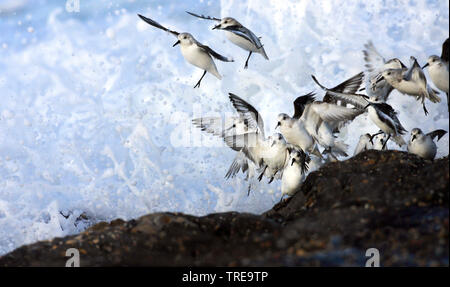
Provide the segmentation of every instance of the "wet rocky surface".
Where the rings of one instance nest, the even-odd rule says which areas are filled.
[[[128,222],[118,219],[109,223],[101,222],[79,234],[23,246],[0,258],[0,266],[65,266],[67,249],[76,248],[80,251],[80,266],[364,266],[367,259],[366,250],[373,247],[379,249],[381,266],[449,266],[449,157],[432,161],[423,160],[413,155],[397,151],[367,151],[345,161],[330,163],[308,176],[300,192],[261,215],[231,212],[198,217],[177,213],[158,213],[146,215]]]

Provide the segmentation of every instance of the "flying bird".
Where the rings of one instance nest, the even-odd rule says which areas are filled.
[[[219,23],[211,29],[215,29],[224,30],[227,37],[232,43],[249,52],[249,54],[244,66],[244,70],[248,68],[248,62],[253,52],[261,54],[266,60],[270,60],[269,59],[260,40],[260,37],[258,37],[250,30],[244,26],[235,19],[230,17],[226,17],[222,19],[208,16],[200,15],[190,12],[186,12],[191,15],[202,19],[211,20],[219,22]]]
[[[156,22],[153,20],[139,14],[138,15],[141,19],[150,25],[165,31],[177,37],[177,40],[173,46],[174,47],[180,45],[182,55],[189,63],[205,71],[204,72],[194,88],[199,87],[202,80],[206,73],[209,72],[220,80],[222,77],[219,73],[213,59],[213,57],[221,61],[228,62],[233,62],[234,60],[221,55],[213,50],[209,47],[198,42],[191,34],[187,33],[180,33],[169,29]]]
[[[404,69],[408,68],[397,58],[394,58],[387,60],[378,52],[370,40],[368,43],[364,45],[365,49],[363,51],[366,69],[364,73],[365,75],[365,88],[366,92],[369,97],[374,97],[378,98],[382,102],[386,102],[393,88],[386,80],[382,79],[381,73],[388,69]],[[348,94],[354,94],[353,92]]]
[[[414,96],[422,102],[423,109],[426,116],[428,113],[425,104],[425,98],[428,98],[431,102],[436,103],[440,103],[440,98],[437,96],[438,92],[432,89],[427,83],[427,81],[422,69],[415,58],[412,55],[410,58],[411,63],[411,67],[408,69],[388,69],[382,72],[382,77],[378,81],[386,80],[389,84],[403,94]]]
[[[347,94],[336,92],[323,86],[317,80],[313,75],[313,79],[319,87],[328,92],[333,96],[337,98],[352,104],[362,114],[366,109],[368,112],[369,118],[383,131],[377,134],[379,134],[383,132],[389,135],[382,147],[384,149],[388,140],[391,138],[400,146],[406,144],[402,137],[401,137],[406,131],[400,122],[394,109],[389,104],[382,102],[376,97],[369,98],[368,96],[360,94]],[[376,135],[375,133],[372,138]]]

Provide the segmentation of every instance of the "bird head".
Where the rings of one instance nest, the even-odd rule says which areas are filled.
[[[221,30],[228,28],[228,27],[237,26],[241,25],[238,21],[233,18],[229,17],[226,17],[220,20],[222,21],[217,25],[212,28],[213,30],[216,29],[223,29]]]
[[[422,135],[422,133],[421,129],[417,128],[415,128],[411,130],[411,142],[412,142],[417,138]]]
[[[195,40],[191,34],[187,33],[180,33],[177,37],[178,41],[172,46],[174,47],[179,44],[184,45],[182,46],[187,46],[192,44],[196,41]]]

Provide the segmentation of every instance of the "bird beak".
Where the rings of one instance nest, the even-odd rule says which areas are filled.
[[[412,142],[415,140],[416,136],[417,135],[413,135],[411,139],[411,143]]]
[[[428,65],[429,67],[429,63],[427,63],[421,68],[423,69],[427,67]]]
[[[281,125],[281,124],[282,123],[278,122],[275,128],[276,129]]]
[[[275,144],[275,141],[273,141],[271,145],[272,148]]]
[[[172,46],[174,47],[179,44],[180,44],[180,40],[179,40]]]
[[[218,29],[220,29],[221,25],[222,24],[219,24],[215,26],[211,29],[213,30]]]
[[[384,80],[384,77],[382,76],[374,83],[377,84],[383,80]]]
[[[364,110],[367,109],[368,106],[369,108],[370,104],[371,103],[367,104],[364,108]]]
[[[291,166],[294,164],[296,160],[294,159],[296,158],[292,158]]]

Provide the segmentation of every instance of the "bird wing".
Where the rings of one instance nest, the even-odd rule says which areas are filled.
[[[363,51],[364,57],[366,70],[364,71],[365,87],[367,94],[370,96],[376,97],[385,100],[389,95],[393,89],[387,81],[383,80],[379,81],[379,78],[381,78],[381,73],[387,68],[386,65],[388,63],[380,54],[375,48],[372,42],[370,41],[364,45],[365,49]]]
[[[363,78],[365,73],[361,72],[360,73],[350,78],[331,89],[332,90],[336,92],[339,92],[349,94],[353,94],[357,92],[362,83]],[[336,104],[337,103],[337,99],[332,96],[332,95],[328,93],[327,92],[323,98],[324,102]],[[343,106],[347,104],[342,102]]]
[[[223,141],[231,148],[236,151],[241,152],[250,160],[256,164],[256,165],[260,166],[262,162],[262,158],[259,156],[258,152],[260,145],[260,141],[261,139],[259,133],[255,132],[256,133],[249,133],[230,136],[226,136]]]
[[[192,120],[193,125],[202,130],[215,136],[225,137],[227,135],[231,135],[233,126],[235,121],[239,117],[229,117],[225,118],[225,122],[221,117],[205,117],[201,118],[197,118]]]
[[[262,118],[256,109],[251,105],[241,98],[236,95],[232,93],[229,93],[229,96],[230,100],[237,111],[242,117],[248,121],[248,124],[251,129],[258,129],[260,134],[261,134],[262,138],[265,138],[264,131],[264,123]]]
[[[431,138],[434,140],[435,137],[437,137],[437,141],[439,141],[441,137],[442,138],[447,132],[447,131],[440,129],[433,131],[425,135],[432,137]]]
[[[208,46],[202,44],[198,42],[197,43],[198,47],[199,47],[205,51],[207,53],[217,59],[221,61],[228,62],[233,62],[235,61],[231,58],[226,57],[221,55],[213,50]]]
[[[333,90],[327,88],[318,82],[314,75],[311,75],[312,78],[319,87],[324,90],[332,96],[342,101],[352,105],[359,109],[364,109],[367,105],[368,103],[367,98],[369,98],[365,95],[359,94],[348,94],[340,92],[337,92]]]
[[[225,179],[227,179],[235,177],[238,172],[242,169],[243,173],[244,172],[248,169],[248,159],[245,154],[245,153],[241,151],[236,154],[236,155],[225,176]]]
[[[314,98],[315,93],[311,92],[307,94],[302,96],[297,97],[295,101],[293,102],[294,106],[294,114],[293,118],[298,119],[300,118],[303,113],[305,106],[306,105],[315,101],[315,96]]]
[[[349,94],[353,94],[357,92],[362,83],[363,78],[365,73],[361,72],[356,75],[348,79],[336,86],[337,87],[332,88],[333,91],[338,92]]]
[[[245,27],[241,25],[233,25],[235,26],[230,26],[222,29],[226,30],[246,39],[255,45],[258,49],[263,47],[262,43],[260,42],[260,38],[258,37],[251,31]]]
[[[450,54],[449,48],[450,50],[449,43],[449,38],[447,38],[444,42],[442,46],[442,48],[441,59],[447,63],[449,63],[449,52]]]
[[[209,20],[220,21],[222,20],[219,18],[212,17],[203,15],[204,14],[200,15],[190,12],[187,11],[185,12],[195,17],[199,17],[198,18]]]
[[[139,14],[138,15],[139,17],[148,24],[165,31],[170,33],[174,35],[174,36],[178,36],[179,34],[178,32],[171,30],[165,27],[153,20]]]
[[[313,111],[318,114],[323,121],[333,123],[337,123],[343,121],[349,120],[353,120],[357,116],[364,112],[364,110],[360,109],[348,108],[341,106],[333,104],[322,102],[315,102],[310,104]]]

